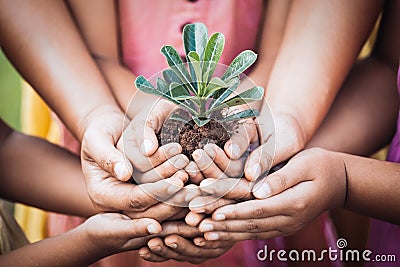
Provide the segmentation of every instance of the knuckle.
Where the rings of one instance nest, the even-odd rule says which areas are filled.
[[[267,179],[267,181],[272,187],[273,188],[279,192],[281,192],[285,190],[287,185],[287,178],[283,175],[282,174],[277,172],[273,177],[273,179]]]
[[[253,210],[254,218],[258,219],[263,218],[265,217],[265,213],[263,209],[264,208],[258,207],[254,207]]]
[[[256,240],[258,237],[257,233],[249,233],[248,235],[248,239],[251,240]]]
[[[306,203],[303,199],[299,198],[293,203],[293,209],[295,214],[303,213],[306,209],[307,207]]]
[[[130,198],[128,201],[127,205],[131,210],[136,211],[142,212],[142,211],[146,210],[145,204],[137,198]]]
[[[246,222],[246,226],[248,231],[254,231],[258,229],[258,225],[256,223],[253,219],[248,219]]]

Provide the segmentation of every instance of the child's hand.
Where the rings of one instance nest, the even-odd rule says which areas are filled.
[[[125,215],[117,213],[103,213],[91,217],[75,230],[80,230],[84,233],[82,241],[87,241],[87,250],[93,252],[104,253],[105,256],[125,251],[138,249],[146,244],[149,239],[156,234],[160,233],[162,229],[160,224],[156,220],[147,218],[137,219],[132,219]]]
[[[344,161],[334,153],[319,149],[310,149],[300,153],[290,160],[283,168],[268,176],[252,189],[253,193],[258,199],[222,207],[214,211],[212,218],[203,220],[198,228],[205,233],[204,237],[208,240],[228,240],[235,241],[249,239],[267,239],[279,236],[292,234],[296,232],[323,212],[328,209],[342,206],[345,200],[346,188]]]

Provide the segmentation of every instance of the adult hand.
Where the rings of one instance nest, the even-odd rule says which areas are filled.
[[[320,149],[310,149],[302,152],[291,159],[283,168],[261,180],[259,184],[255,185],[252,190],[256,199],[222,207],[213,212],[212,219],[206,219],[201,222],[199,228],[204,234],[205,239],[210,241],[221,240],[236,241],[250,239],[267,239],[279,236],[293,234],[324,211],[333,208],[343,205],[346,197],[346,173],[343,160],[334,153]]]
[[[296,118],[289,114],[277,112],[272,115],[268,105],[264,105],[261,110],[261,114],[257,119],[258,128],[260,139],[260,146],[250,153],[244,170],[246,179],[250,181],[254,181],[267,172],[274,166],[288,159],[305,147],[306,141],[302,128]]]
[[[185,169],[188,173],[192,182],[197,184],[201,182],[203,179],[212,177],[215,178],[242,177],[244,165],[250,145],[258,143],[257,129],[253,119],[247,119],[239,122],[235,131],[235,132],[225,144],[223,149],[214,144],[206,144],[203,149],[199,149],[193,152],[193,157],[194,161],[189,163]]]
[[[119,110],[110,108],[103,108],[92,112],[87,121],[83,139],[81,156],[83,173],[84,173],[88,192],[95,208],[101,211],[142,211],[159,202],[157,198],[151,196],[158,196],[164,198],[168,198],[180,190],[187,179],[187,175],[182,172],[174,174],[171,178],[151,183],[147,183],[140,186],[125,182],[130,179],[132,166],[129,161],[125,160],[124,156],[115,146],[117,141],[120,137],[123,127],[123,115]]]

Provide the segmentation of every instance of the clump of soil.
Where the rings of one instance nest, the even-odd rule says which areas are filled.
[[[168,119],[164,124],[161,131],[157,135],[159,144],[163,145],[174,142],[179,143],[182,147],[182,153],[186,155],[191,160],[193,160],[192,155],[193,152],[198,149],[202,149],[207,143],[215,144],[222,148],[223,148],[225,144],[230,138],[230,133],[234,130],[235,126],[231,123],[221,123],[217,120],[212,119],[210,122],[200,127],[191,120],[184,122],[172,119]],[[184,111],[179,111],[180,118],[182,116]]]

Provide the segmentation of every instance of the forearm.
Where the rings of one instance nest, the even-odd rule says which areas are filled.
[[[114,1],[105,1],[99,2],[95,0],[80,1],[78,0],[69,0],[68,3],[76,23],[89,50],[91,55],[94,59],[106,80],[111,90],[121,109],[127,112],[130,118],[133,118],[138,112],[154,103],[156,98],[152,96],[146,95],[136,89],[134,82],[137,76],[122,64],[120,57],[118,35],[118,17],[116,14],[117,10]],[[130,102],[133,96],[135,96],[135,104],[130,106]],[[106,40],[103,36],[107,36]]]
[[[400,169],[400,165],[397,163],[382,161],[345,154],[337,153],[346,165],[347,177],[347,199],[345,207],[351,210],[373,217],[391,222],[396,224],[400,224],[400,207],[398,204],[400,201],[400,179],[399,175]]]
[[[396,128],[396,119],[398,115],[398,95],[396,81],[396,71],[389,66],[382,60],[376,57],[372,57],[355,64],[322,124],[310,141],[306,147],[320,147],[335,151],[359,155],[368,156],[389,143],[393,135]]]
[[[0,151],[0,175],[1,184],[0,193],[1,197],[11,200],[38,207],[46,210],[88,217],[96,213],[86,191],[86,187],[80,165],[79,159],[66,151],[41,139],[26,136],[14,131],[4,142]]]
[[[292,2],[282,43],[268,83],[266,99],[275,113],[285,113],[294,117],[302,127],[303,136],[306,142],[311,138],[327,112],[338,90],[355,60],[362,45],[374,23],[382,5],[382,1],[372,1],[367,3],[363,1],[301,1]]]
[[[84,232],[79,228],[75,228],[69,232],[34,243],[12,251],[6,254],[0,256],[0,266],[22,266],[26,267],[31,266],[55,266],[59,267],[80,266],[87,266],[104,257],[108,256],[109,252],[104,251],[89,244]],[[99,243],[97,247],[101,247]]]
[[[100,107],[105,111],[117,112],[118,108],[99,70],[87,50],[80,36],[63,1],[12,1],[2,0],[0,4],[1,46],[8,57],[27,81],[33,86],[80,141],[86,126],[88,115]]]

